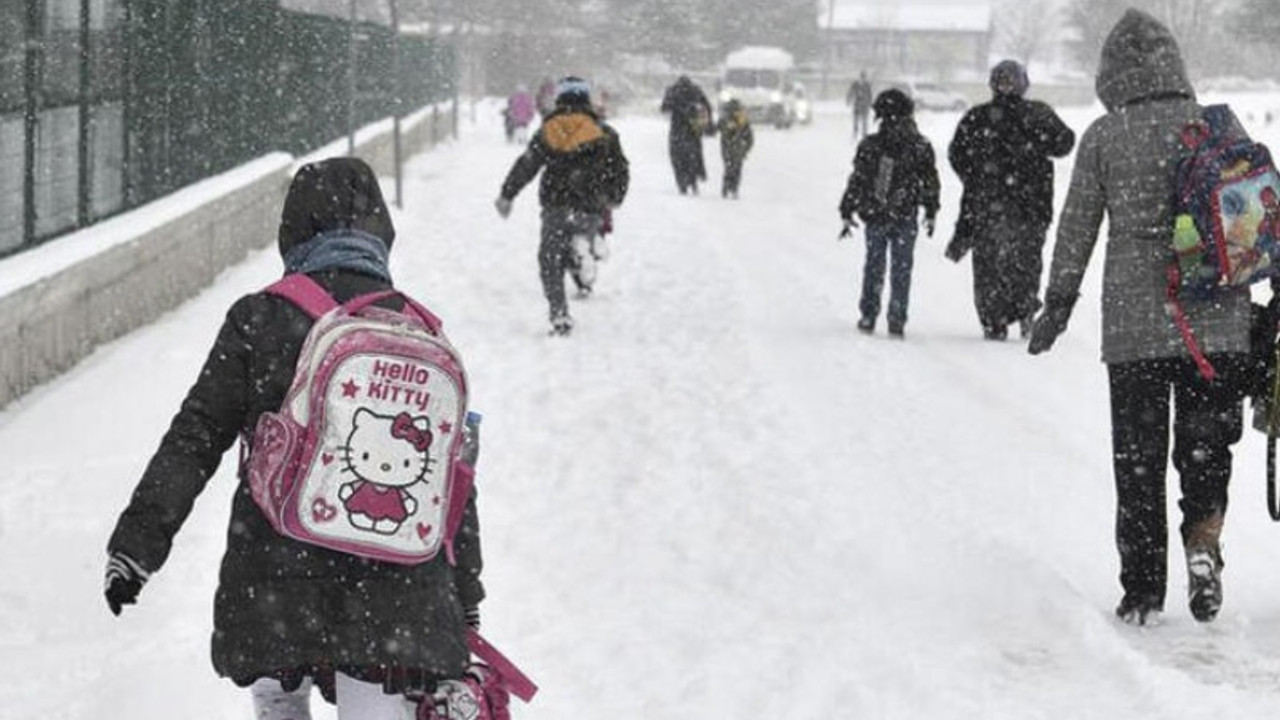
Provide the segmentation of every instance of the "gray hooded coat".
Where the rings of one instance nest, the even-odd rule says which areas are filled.
[[[1200,117],[1202,108],[1196,101],[1176,41],[1158,21],[1141,11],[1129,10],[1111,32],[1103,48],[1096,79],[1096,92],[1108,111],[1088,128],[1081,139],[1068,194],[1060,219],[1045,297],[1049,303],[1076,298],[1105,216],[1109,223],[1102,291],[1102,360],[1109,364],[1156,358],[1189,356],[1167,303],[1167,269],[1170,263],[1175,167],[1185,152],[1177,135],[1184,126]],[[1223,292],[1210,300],[1181,300],[1197,342],[1205,353],[1246,352],[1249,348],[1250,301],[1247,290]]]

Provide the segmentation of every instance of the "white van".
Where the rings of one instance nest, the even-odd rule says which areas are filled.
[[[741,103],[753,123],[768,122],[780,128],[788,128],[797,120],[792,77],[794,62],[793,56],[782,48],[761,46],[749,46],[733,52],[726,57],[720,83],[719,100],[721,104],[734,97]]]

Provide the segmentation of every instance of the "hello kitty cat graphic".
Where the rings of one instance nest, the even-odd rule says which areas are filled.
[[[355,479],[340,485],[339,494],[351,525],[359,529],[389,536],[398,532],[405,520],[417,511],[417,502],[406,488],[424,480],[432,460],[428,451],[433,439],[428,418],[423,416],[414,417],[405,412],[394,416],[380,415],[361,407],[354,413],[352,430],[342,451],[344,464],[342,471],[351,473]]]

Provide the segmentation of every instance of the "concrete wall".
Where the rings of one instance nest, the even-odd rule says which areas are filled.
[[[75,365],[97,346],[145,325],[210,285],[222,270],[244,259],[250,251],[274,243],[284,195],[299,161],[281,152],[177,192],[148,205],[0,262],[0,271],[39,268],[30,282],[0,294],[0,408]],[[415,113],[401,122],[401,151],[404,158],[426,150],[456,132],[451,104]],[[383,178],[394,174],[393,139],[390,120],[357,132],[355,155],[367,160]],[[309,156],[307,160],[347,153],[345,140]],[[101,247],[102,251],[77,255],[61,252],[72,246]],[[385,197],[392,198],[393,188],[383,188]]]

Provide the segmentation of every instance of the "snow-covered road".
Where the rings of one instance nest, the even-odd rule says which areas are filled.
[[[1225,532],[1226,604],[1216,624],[1200,626],[1187,614],[1181,554],[1174,552],[1165,625],[1143,631],[1119,625],[1110,613],[1118,598],[1105,375],[1098,358],[1098,260],[1068,333],[1048,356],[1029,358],[1021,341],[983,342],[972,307],[969,268],[942,258],[960,188],[943,160],[957,114],[925,114],[919,121],[942,161],[943,207],[937,238],[919,240],[906,342],[854,332],[862,240],[838,242],[836,206],[852,157],[848,118],[836,107],[821,108],[815,125],[785,132],[759,127],[738,202],[718,197],[719,152],[706,143],[712,180],[699,198],[678,196],[666,158],[663,119],[637,112],[617,120],[634,179],[593,298],[574,302],[574,337],[549,339],[536,266],[537,188],[526,189],[506,223],[491,208],[499,184],[519,149],[503,142],[495,105],[485,103],[461,139],[409,163],[392,267],[398,283],[437,311],[468,360],[476,408],[485,414],[480,484],[488,598],[483,607],[486,633],[536,678],[543,690],[518,718],[937,718],[1265,718],[1280,699],[1280,533],[1264,512],[1262,438],[1252,433],[1238,448],[1232,507]],[[10,469],[0,507],[0,719],[246,718],[248,695],[213,675],[207,659],[212,597],[234,476],[230,455],[200,500],[168,563],[119,620],[100,600],[104,541],[234,299],[276,278],[280,259],[269,249],[223,275],[216,286],[154,324],[101,349],[70,372],[0,413],[0,444]],[[1063,112],[1079,133],[1097,109]],[[1071,168],[1058,163],[1060,197]],[[332,715],[316,698],[316,718]]]

